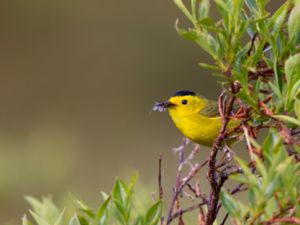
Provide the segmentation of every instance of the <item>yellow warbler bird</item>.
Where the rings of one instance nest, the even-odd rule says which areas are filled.
[[[211,147],[214,141],[218,135],[220,130],[222,126],[222,120],[219,113],[218,107],[218,103],[207,99],[191,91],[183,90],[175,93],[168,101],[162,102],[157,102],[154,106],[153,110],[156,111],[156,110],[161,111],[168,110],[171,117],[176,126],[183,134],[185,136],[191,140],[201,145],[207,146]],[[232,128],[238,125],[239,122],[231,120],[230,121],[227,127]]]

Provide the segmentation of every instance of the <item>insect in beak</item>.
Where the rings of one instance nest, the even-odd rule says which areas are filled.
[[[157,111],[162,112],[168,109],[169,108],[176,106],[176,104],[170,102],[170,101],[167,101],[163,102],[156,102],[153,107],[153,111]]]
[[[170,108],[175,106],[177,105],[169,101],[166,101],[162,103],[165,108]]]

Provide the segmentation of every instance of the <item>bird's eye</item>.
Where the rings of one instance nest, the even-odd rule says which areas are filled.
[[[184,105],[188,103],[189,102],[185,99],[183,100],[182,101],[183,106]]]

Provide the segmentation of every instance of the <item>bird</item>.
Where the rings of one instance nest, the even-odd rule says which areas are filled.
[[[162,102],[156,102],[153,108],[154,111],[163,111],[167,110],[175,125],[182,133],[185,137],[189,139],[198,144],[209,147],[213,147],[212,146],[220,131],[222,127],[222,119],[219,112],[218,106],[218,102],[208,99],[192,91],[186,90],[182,90],[177,92],[166,101]],[[239,124],[239,121],[233,120],[231,119],[226,127],[233,128]]]

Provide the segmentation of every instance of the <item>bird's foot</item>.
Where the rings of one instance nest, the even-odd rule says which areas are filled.
[[[223,148],[223,150],[226,155],[226,159],[228,162],[232,161],[233,157],[234,159],[235,154],[231,149],[229,146],[225,145]]]

